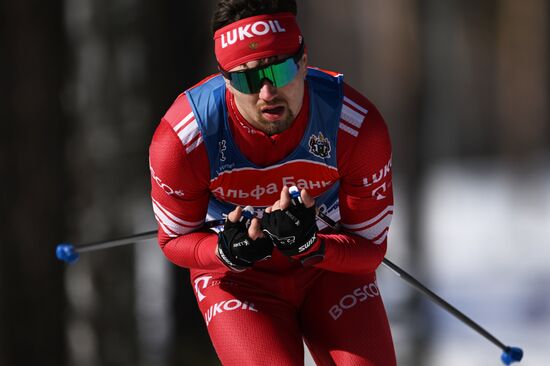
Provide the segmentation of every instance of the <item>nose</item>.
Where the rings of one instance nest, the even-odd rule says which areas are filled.
[[[266,80],[265,79],[259,93],[259,98],[267,102],[271,101],[277,97],[277,89],[270,81]]]

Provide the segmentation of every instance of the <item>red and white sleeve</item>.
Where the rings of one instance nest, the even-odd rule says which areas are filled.
[[[325,238],[326,248],[325,260],[317,266],[339,272],[366,272],[375,270],[384,258],[387,246],[387,236],[393,213],[392,160],[391,144],[387,127],[381,115],[374,105],[358,92],[346,85],[344,91],[344,98],[338,134],[338,167],[341,178],[339,196],[341,223],[345,230],[343,234],[320,234]]]
[[[176,100],[161,121],[156,130],[149,149],[149,160],[151,175],[151,194],[153,209],[158,225],[158,242],[166,257],[177,265],[188,268],[216,269],[224,267],[214,254],[218,239],[214,233],[206,231],[197,231],[203,225],[207,210],[209,198],[209,163],[200,130],[186,96],[182,94]]]

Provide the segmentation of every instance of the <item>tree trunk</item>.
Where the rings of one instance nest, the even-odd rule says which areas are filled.
[[[45,365],[59,366],[65,364],[64,295],[62,284],[63,266],[54,257],[54,246],[62,237],[65,225],[64,208],[67,195],[66,172],[64,164],[66,119],[61,104],[66,46],[63,30],[63,1],[17,1],[2,1],[0,17],[0,64],[1,86],[0,91],[1,149],[0,160],[3,170],[0,224],[2,231],[2,243],[0,247],[0,365]]]

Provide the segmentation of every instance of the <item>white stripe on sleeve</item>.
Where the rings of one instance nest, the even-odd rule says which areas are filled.
[[[199,136],[195,141],[188,146],[186,148],[186,152],[189,153],[195,149],[197,147],[203,142],[203,140],[202,136]]]
[[[387,231],[389,227],[392,220],[392,214],[388,213],[383,219],[376,224],[368,227],[368,228],[355,232],[355,234],[359,235],[368,239],[372,240],[376,238],[386,231]]]
[[[348,106],[344,104],[342,107],[341,116],[341,118],[355,127],[359,129],[363,123],[365,116],[359,113],[352,109]]]
[[[373,218],[358,224],[343,224],[343,226],[347,229],[356,230],[364,228],[373,224],[380,220],[383,217],[391,210],[393,214],[393,210],[394,206],[392,205],[388,205],[385,209]]]
[[[359,136],[358,135],[358,131],[348,126],[342,122],[339,124],[339,128],[355,137]]]
[[[155,215],[156,220],[161,228],[165,233],[166,234],[170,237],[177,237],[177,235],[173,233],[165,226],[157,215]]]
[[[165,213],[172,219],[176,222],[178,223],[186,226],[195,228],[200,226],[203,224],[204,220],[195,221],[195,222],[186,221],[182,219],[179,218],[170,212],[157,201],[153,199],[152,200],[154,204],[155,204]]]
[[[193,120],[184,128],[179,132],[178,131],[178,136],[183,144],[186,145],[194,139],[200,132],[198,125],[195,120]]]
[[[174,128],[175,132],[177,132],[191,119],[194,115],[192,111],[189,114],[183,118]]]
[[[386,229],[383,233],[378,239],[374,240],[374,244],[380,245],[381,244],[382,244],[387,237],[389,229]]]
[[[368,113],[368,110],[364,108],[349,98],[345,96],[344,97],[344,103],[345,101],[348,105],[349,104],[361,112],[365,115]]]
[[[153,200],[153,210],[158,221],[166,232],[170,231],[175,234],[182,235],[186,234],[201,226],[203,222],[202,220],[197,222],[189,222],[181,219],[169,212],[165,209],[161,208],[160,204]],[[167,227],[168,231],[166,229]]]

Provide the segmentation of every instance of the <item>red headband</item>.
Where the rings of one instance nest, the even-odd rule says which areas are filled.
[[[292,13],[278,13],[276,14],[262,15],[245,18],[230,24],[216,31],[214,35],[216,57],[220,66],[227,71],[246,62],[279,55],[293,55],[298,51],[302,41],[301,33],[295,17]]]

